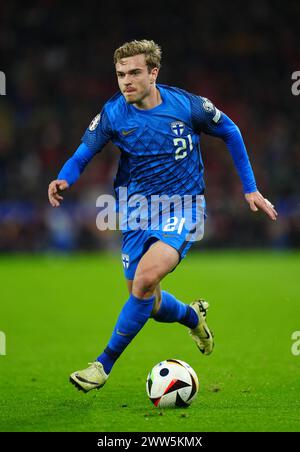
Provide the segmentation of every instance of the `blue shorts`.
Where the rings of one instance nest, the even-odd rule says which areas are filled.
[[[180,226],[180,221],[179,221],[176,229],[169,221],[167,225],[162,225],[159,230],[148,228],[150,229],[145,229],[129,230],[123,231],[122,252],[122,260],[125,276],[129,280],[133,280],[139,262],[143,255],[145,254],[152,244],[159,240],[171,246],[176,249],[179,255],[179,262],[184,258],[191,247],[194,243],[202,238],[204,233],[204,220],[206,216],[205,213],[198,219],[196,237],[194,233],[196,228],[190,229],[188,225]],[[203,196],[203,202],[205,202]]]

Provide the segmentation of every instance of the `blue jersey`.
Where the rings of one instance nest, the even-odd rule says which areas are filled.
[[[127,103],[123,95],[119,93],[106,102],[101,112],[93,119],[82,138],[83,143],[74,155],[65,165],[59,175],[58,179],[66,179],[70,185],[76,181],[85,166],[95,153],[99,152],[108,141],[112,141],[121,151],[119,166],[114,185],[117,195],[119,187],[127,187],[129,197],[134,194],[141,194],[145,196],[156,195],[168,195],[203,194],[205,185],[203,175],[203,164],[200,147],[201,132],[224,139],[231,153],[243,184],[244,192],[249,193],[257,190],[254,177],[242,137],[238,128],[229,117],[219,110],[206,98],[189,93],[181,89],[159,84],[156,85],[160,92],[162,101],[158,106],[147,110],[138,109],[133,105]]]

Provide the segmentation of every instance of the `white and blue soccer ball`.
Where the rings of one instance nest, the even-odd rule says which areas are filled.
[[[199,387],[199,383],[197,375],[193,368],[184,361],[176,359],[169,359],[156,364],[148,375],[146,383],[146,389],[148,397],[156,407],[164,408],[165,407],[188,407],[196,397]]]

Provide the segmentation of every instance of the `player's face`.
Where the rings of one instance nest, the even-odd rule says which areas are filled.
[[[153,68],[149,73],[144,54],[134,56],[124,58],[116,63],[116,70],[119,87],[127,102],[130,103],[138,103],[150,95],[151,89],[153,89],[158,73],[158,68]]]

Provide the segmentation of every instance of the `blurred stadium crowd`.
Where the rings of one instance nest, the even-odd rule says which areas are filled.
[[[252,213],[244,200],[240,182],[228,152],[221,140],[203,136],[202,149],[206,174],[208,215],[205,238],[199,247],[258,247],[291,248],[300,246],[300,96],[293,96],[291,90],[291,73],[300,69],[300,5],[298,1],[273,2],[264,0],[248,2],[187,2],[184,7],[180,1],[162,1],[158,8],[150,4],[142,10],[138,3],[90,1],[86,4],[42,0],[33,2],[2,2],[0,9],[0,68],[7,76],[6,96],[0,96],[0,251],[94,250],[118,248],[119,233],[102,233],[96,229],[96,197],[103,193],[113,193],[113,180],[120,152],[110,144],[90,164],[78,183],[66,194],[63,208],[54,209],[49,206],[47,196],[48,183],[56,177],[63,163],[77,148],[85,129],[107,99],[118,90],[111,55],[125,41],[144,38],[153,39],[163,47],[163,62],[159,82],[180,87],[209,98],[238,124],[243,135],[260,191],[274,203],[280,215],[277,222],[273,223],[261,213]]]

